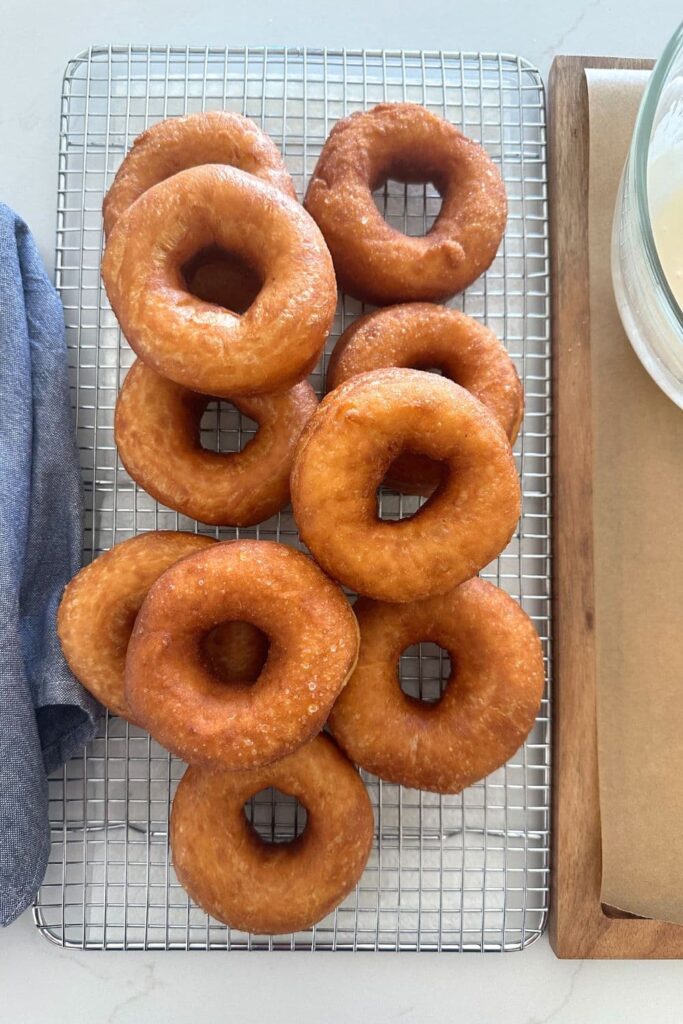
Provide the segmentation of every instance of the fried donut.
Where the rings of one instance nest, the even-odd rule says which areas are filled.
[[[326,396],[309,422],[297,449],[291,481],[292,507],[301,538],[324,570],[348,587],[379,600],[408,602],[445,592],[476,573],[501,552],[511,538],[520,513],[520,487],[509,442],[502,428],[486,408],[463,388],[443,377],[413,369],[393,368],[357,375]],[[446,464],[443,483],[413,517],[392,523],[378,519],[376,492],[389,466],[405,448]]]
[[[152,126],[137,137],[118,170],[113,183],[104,199],[103,208],[105,236],[109,235],[119,217],[149,188],[185,169],[204,164],[227,164],[259,177],[295,199],[295,188],[277,148],[266,134],[249,118],[227,111],[209,111],[167,119]]]
[[[419,369],[438,368],[447,377],[464,387],[483,403],[500,422],[512,444],[515,440],[523,417],[524,403],[523,390],[516,369],[505,348],[489,328],[457,310],[426,303],[412,303],[376,311],[357,319],[342,335],[333,352],[327,372],[327,391],[332,390],[348,379],[360,373],[392,366]],[[411,493],[430,495],[441,481],[441,472],[435,463],[410,453],[398,457],[387,474],[386,484]]]
[[[193,900],[215,918],[236,929],[259,934],[278,934],[305,930],[326,916],[353,890],[365,867],[373,843],[374,823],[370,799],[356,771],[333,742],[322,734],[269,767],[249,771],[219,772],[189,767],[179,785],[171,808],[170,839],[175,872]],[[296,798],[307,810],[307,824],[302,834],[288,843],[270,843],[262,840],[244,814],[244,804],[259,791],[272,786]]]
[[[215,525],[250,526],[270,518],[288,503],[290,473],[296,447],[303,428],[319,403],[312,388],[305,380],[285,391],[268,395],[236,399],[234,404],[239,411],[260,425],[256,435],[238,452],[215,452],[201,448],[200,420],[211,398],[189,390],[161,376],[137,360],[128,372],[116,404],[115,421],[115,441],[123,464],[131,477],[152,496],[166,505],[196,520]]]
[[[335,738],[357,764],[386,780],[417,789],[454,794],[497,769],[514,754],[531,730],[540,705],[544,683],[544,668],[541,644],[530,618],[504,591],[476,577],[442,596],[411,604],[391,605],[360,598],[354,606],[361,632],[359,660],[350,681],[333,708],[329,724]],[[398,658],[408,646],[430,640],[449,651],[453,671],[438,703],[430,705],[405,694],[398,683]]]
[[[461,134],[454,126],[415,103],[398,103],[379,105],[368,111],[355,113],[336,124],[325,143],[307,190],[305,205],[322,230],[333,259],[340,287],[358,299],[380,305],[409,301],[438,301],[463,290],[488,268],[495,256],[506,225],[507,209],[505,190],[499,171],[480,145]],[[432,182],[442,197],[441,211],[425,237],[410,237],[390,227],[378,211],[371,193],[390,178],[406,183]]]
[[[214,538],[181,532],[158,531],[142,534],[118,544],[79,571],[66,587],[58,609],[57,631],[67,663],[82,685],[113,713],[133,722],[134,718],[124,694],[124,672],[126,651],[137,614],[150,587],[165,570],[181,558],[214,545]],[[268,644],[258,630],[244,622],[221,623],[207,639],[205,654],[215,673],[225,679],[255,678],[265,658],[264,645]]]
[[[117,221],[104,252],[101,270],[109,299],[126,337],[138,356],[157,372],[192,390],[224,397],[267,393],[292,386],[306,375],[316,363],[335,314],[336,288],[332,263],[320,231],[304,209],[278,189],[233,167],[207,165],[183,171],[147,190]],[[189,294],[182,269],[209,246],[217,246],[253,267],[263,281],[260,292],[242,316]]]
[[[256,768],[286,755],[319,732],[356,662],[358,633],[354,615],[341,590],[304,554],[282,544],[260,541],[232,541],[215,545],[174,565],[151,588],[136,621],[126,660],[125,694],[137,720],[166,747],[190,763],[234,770]],[[251,622],[270,639],[270,650],[264,667],[255,683],[223,685],[208,668],[201,654],[201,641],[219,622],[234,620]]]

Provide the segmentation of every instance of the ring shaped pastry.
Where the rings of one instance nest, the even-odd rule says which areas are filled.
[[[113,310],[126,337],[138,356],[159,373],[193,390],[222,397],[267,393],[292,386],[315,366],[334,316],[337,295],[332,263],[320,231],[305,210],[283,192],[242,171],[227,166],[207,165],[181,171],[147,190],[117,221],[102,259],[102,275]],[[190,294],[183,270],[200,253],[214,246],[235,256],[254,269],[264,284],[243,316]]]
[[[357,772],[332,741],[322,734],[286,757],[267,767],[248,771],[221,772],[189,767],[179,785],[171,811],[170,833],[173,862],[178,877],[194,901],[215,918],[236,929],[259,934],[276,934],[305,930],[330,913],[354,888],[367,862],[373,840],[374,822],[369,797]],[[307,822],[303,833],[291,842],[269,843],[261,839],[244,815],[244,804],[259,791],[272,786],[296,798],[307,810]]]
[[[136,617],[149,588],[170,566],[185,556],[211,547],[216,543],[212,538],[183,532],[159,531],[142,534],[116,545],[79,571],[66,587],[58,610],[57,631],[67,663],[82,685],[113,713],[133,722],[134,717],[124,694],[124,673],[126,652]],[[256,677],[265,658],[264,639],[257,629],[243,622],[223,623],[207,638],[206,655],[217,674],[226,679]]]
[[[274,143],[253,121],[241,115],[226,111],[209,111],[168,119],[154,125],[138,136],[124,159],[104,200],[103,209],[105,235],[109,235],[119,217],[149,188],[185,169],[204,164],[227,164],[259,177],[295,199],[296,194],[292,180]]]
[[[352,760],[383,779],[410,787],[444,793],[456,793],[492,772],[510,758],[526,738],[538,713],[544,685],[544,668],[540,640],[528,616],[505,592],[477,577],[446,594],[413,604],[391,605],[360,598],[354,608],[362,632],[359,659],[351,680],[335,705],[329,722],[333,735]],[[430,705],[405,694],[398,683],[399,655],[410,645],[429,640],[448,650],[453,670],[439,702]]]
[[[307,190],[305,206],[320,226],[331,252],[340,287],[358,299],[380,305],[410,301],[438,301],[464,289],[488,268],[495,256],[506,225],[507,205],[503,182],[496,167],[480,145],[461,134],[454,126],[417,104],[398,103],[379,105],[368,111],[355,113],[335,124],[325,144]],[[434,224],[425,236],[411,237],[393,228],[382,218],[371,193],[390,178],[406,183],[432,183],[441,195],[442,206]]]
[[[151,588],[136,621],[126,660],[126,697],[137,720],[168,749],[190,763],[228,769],[255,768],[285,756],[319,732],[356,662],[358,637],[357,622],[341,590],[305,555],[285,545],[261,541],[232,541],[215,545],[174,565]],[[200,648],[205,635],[222,621],[247,621],[259,628],[271,641],[267,660],[256,682],[223,684],[207,667]]]
[[[520,513],[520,487],[508,438],[488,410],[464,389],[443,377],[412,369],[395,368],[358,374],[325,397],[305,429],[296,455],[291,483],[292,507],[302,540],[325,571],[356,592],[390,602],[409,602],[447,591],[476,573],[501,552],[511,538]],[[378,516],[376,493],[389,467],[405,449],[445,463],[444,479],[437,490],[414,516],[395,522],[382,521]]]
[[[305,380],[287,390],[268,395],[234,399],[239,412],[258,423],[258,431],[240,452],[215,452],[201,448],[200,421],[211,398],[186,389],[161,376],[138,360],[128,372],[118,397],[115,416],[115,439],[121,460],[132,478],[152,496],[166,505],[194,519],[213,525],[249,526],[262,522],[275,514],[289,502],[289,479],[295,451],[302,430],[318,404],[314,390]]]
[[[459,311],[428,303],[411,303],[376,311],[359,318],[344,333],[335,347],[327,372],[327,390],[331,391],[349,378],[360,373],[392,366],[419,369],[435,368],[473,394],[497,418],[513,445],[522,422],[524,407],[523,390],[515,367],[505,348],[489,328]],[[407,452],[398,458],[387,473],[386,484],[407,492],[428,495],[439,485],[442,474],[436,464]]]

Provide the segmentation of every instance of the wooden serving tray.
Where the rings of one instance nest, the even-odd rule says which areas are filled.
[[[554,59],[549,80],[549,163],[552,301],[554,444],[554,738],[552,886],[550,940],[555,953],[562,958],[683,958],[683,926],[635,917],[601,905],[601,839],[598,773],[596,697],[596,657],[593,580],[591,378],[588,245],[588,104],[584,71],[588,68],[650,69],[653,61],[612,58],[565,56]]]

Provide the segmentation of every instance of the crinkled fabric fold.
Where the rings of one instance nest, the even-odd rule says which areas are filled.
[[[7,207],[0,203],[0,924],[9,924],[31,903],[44,875],[50,847],[47,775],[77,752],[93,734],[100,708],[67,669],[56,634],[55,616],[63,587],[80,566],[82,515],[79,471],[70,404],[62,305],[44,270],[29,228]]]

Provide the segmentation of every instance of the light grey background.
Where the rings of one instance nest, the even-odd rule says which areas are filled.
[[[525,1024],[678,1024],[682,1019],[683,963],[557,962],[544,939],[519,955],[80,953],[58,949],[39,937],[28,914],[0,935],[0,1019],[19,1024],[57,1024],[88,1019],[123,1024],[166,1022],[177,1024],[234,1019],[242,1024],[356,1024],[449,1022]],[[490,50],[517,53],[536,63],[545,77],[556,52],[657,56],[682,15],[675,0],[638,3],[634,0],[544,0],[471,0],[466,4],[445,0],[316,0],[118,0],[108,5],[99,0],[3,0],[0,34],[0,198],[14,207],[31,225],[50,270],[53,264],[58,119],[61,78],[67,59],[94,43],[289,45]]]

